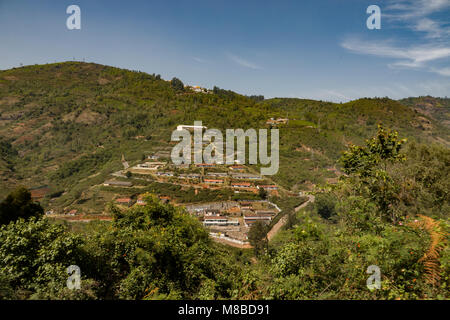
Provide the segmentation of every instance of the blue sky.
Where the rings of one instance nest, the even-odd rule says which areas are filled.
[[[226,0],[171,1],[29,0],[0,0],[0,70],[18,66],[73,60],[93,62],[152,73],[161,74],[166,80],[176,76],[185,83],[210,88],[217,86],[244,94],[261,94],[267,97],[293,97],[340,101],[345,101],[362,97],[387,96],[395,99],[418,95],[450,96],[450,0],[330,0],[274,1]],[[381,8],[381,30],[370,30],[366,28],[367,7],[374,4]],[[73,3],[81,8],[81,30],[68,30],[66,8]]]

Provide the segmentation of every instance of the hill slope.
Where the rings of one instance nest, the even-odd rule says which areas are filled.
[[[428,116],[440,122],[447,127],[450,127],[450,98],[437,98],[429,96],[425,96],[423,97],[412,97],[400,100],[401,103],[411,107],[415,110]]]
[[[419,114],[404,104],[388,99],[362,99],[343,104],[309,100],[279,98],[259,101],[228,91],[218,89],[209,94],[174,90],[169,81],[162,80],[159,76],[89,63],[68,62],[52,64],[30,66],[0,71],[0,139],[3,146],[0,162],[0,173],[3,188],[0,192],[0,198],[18,184],[30,187],[49,185],[51,192],[62,196],[58,201],[63,205],[68,205],[94,184],[99,184],[113,172],[122,168],[121,160],[122,154],[130,164],[137,162],[145,155],[160,150],[171,150],[170,135],[178,124],[192,124],[196,120],[202,120],[203,124],[211,128],[267,128],[266,120],[272,117],[289,117],[288,124],[280,125],[280,171],[272,179],[287,188],[294,190],[305,189],[308,184],[325,182],[326,178],[336,177],[331,169],[348,142],[359,143],[375,133],[378,122],[398,130],[401,136],[423,142],[449,143],[449,129],[436,120],[434,115]]]

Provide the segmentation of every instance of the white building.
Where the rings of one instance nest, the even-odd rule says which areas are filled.
[[[177,127],[177,131],[180,131],[184,129],[190,130],[188,129],[207,129],[207,127],[205,126],[188,125],[178,125]]]

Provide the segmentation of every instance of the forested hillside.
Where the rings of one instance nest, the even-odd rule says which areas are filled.
[[[48,194],[63,195],[59,203],[67,205],[76,200],[87,186],[99,183],[110,173],[121,168],[121,155],[131,163],[140,160],[143,155],[162,149],[170,149],[170,133],[179,124],[193,124],[193,120],[200,120],[209,128],[267,128],[266,120],[272,117],[286,117],[290,119],[286,125],[280,125],[280,171],[273,179],[290,190],[303,190],[305,185],[322,183],[336,175],[324,169],[336,166],[336,161],[348,143],[360,143],[376,132],[376,126],[380,123],[397,130],[404,136],[419,142],[444,144],[449,142],[449,129],[431,116],[419,114],[400,103],[386,98],[374,99],[363,99],[343,104],[297,99],[274,99],[264,100],[247,97],[229,91],[216,88],[209,93],[198,93],[173,86],[170,81],[162,80],[159,75],[152,75],[89,63],[68,62],[54,64],[30,66],[0,71],[0,98],[1,176],[4,187],[0,192],[3,197],[17,185],[32,187],[48,185],[52,191]]]
[[[0,299],[449,299],[450,271],[449,224],[450,202],[450,160],[448,116],[448,99],[424,97],[396,101],[386,98],[366,98],[341,104],[301,99],[249,97],[219,88],[197,92],[185,87],[180,80],[165,81],[159,76],[89,63],[65,62],[0,71],[0,283]],[[235,248],[213,241],[204,226],[181,206],[164,203],[157,195],[170,195],[183,203],[227,200],[236,195],[231,189],[190,189],[174,184],[135,180],[132,189],[103,186],[105,179],[123,168],[122,159],[133,165],[160,151],[171,151],[170,134],[180,124],[191,124],[200,119],[207,128],[280,128],[280,171],[270,179],[284,189],[278,194],[256,193],[249,200],[266,198],[280,206],[286,222],[270,242],[267,236],[268,226],[259,223],[248,232],[252,248]],[[47,217],[44,213],[50,209],[65,209],[91,202],[94,219],[77,223]],[[142,205],[120,206],[103,199],[93,191],[95,186],[125,194],[145,194]],[[81,270],[81,290],[68,290],[66,267],[77,264]],[[379,289],[367,288],[368,266],[376,266],[382,271]],[[38,204],[27,189],[46,185],[48,191]],[[304,199],[297,196],[300,190],[315,200],[300,208]],[[106,211],[111,222],[96,219]],[[289,120],[274,125],[271,118]]]

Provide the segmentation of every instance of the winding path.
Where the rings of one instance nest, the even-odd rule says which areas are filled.
[[[269,242],[276,235],[281,228],[287,222],[288,218],[288,214],[286,214],[276,223],[268,233],[267,235]],[[305,207],[310,203],[312,203],[316,200],[314,195],[307,195],[308,199],[307,201],[300,205],[295,208],[294,211],[297,212],[301,209]]]

